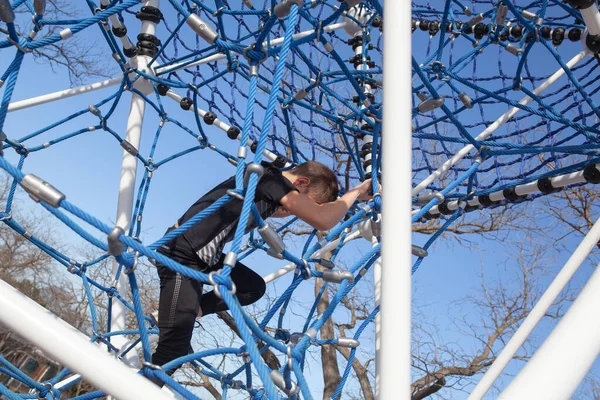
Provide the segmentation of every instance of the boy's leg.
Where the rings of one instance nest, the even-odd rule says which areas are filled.
[[[236,296],[242,306],[251,304],[259,300],[264,294],[266,290],[266,285],[264,279],[258,274],[240,262],[237,262],[230,275],[233,282],[236,286]],[[228,308],[225,302],[216,295],[213,290],[204,294],[201,299],[201,306],[202,314],[205,315],[227,310]],[[224,258],[224,254],[218,263],[209,270],[204,272],[216,271],[222,268],[222,263]]]
[[[189,279],[157,263],[157,267],[161,283],[160,288],[159,313],[158,321],[159,331],[159,339],[157,348],[152,357],[152,363],[160,366],[174,359],[188,354],[196,316],[199,310],[202,291],[202,286],[200,282]]]

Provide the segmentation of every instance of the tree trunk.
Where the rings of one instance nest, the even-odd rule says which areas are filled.
[[[337,388],[341,380],[337,358],[337,353],[334,345],[325,345],[321,347],[321,356],[323,373],[324,385],[323,399],[330,399]],[[325,340],[334,338],[334,326],[330,317],[324,324],[320,331],[320,335],[321,339]],[[325,291],[318,304],[317,309],[319,314],[322,314],[330,305],[328,291]],[[315,281],[315,296],[319,293],[324,284],[323,279],[317,278]],[[331,252],[322,256],[323,259],[329,259],[331,256]],[[320,271],[326,269],[318,264],[317,269]]]
[[[446,385],[446,381],[445,377],[442,377],[437,380],[431,385],[417,392],[412,395],[411,400],[421,400],[439,391]]]
[[[262,357],[265,362],[270,368],[274,370],[278,370],[281,366],[279,361],[276,355],[270,350],[266,350],[266,351],[262,353]],[[217,316],[222,320],[235,332],[237,336],[241,338],[241,335],[233,318],[226,310],[222,312],[218,312]],[[257,345],[260,351],[265,345],[262,341],[258,341]]]
[[[352,366],[356,374],[365,400],[374,400],[375,398],[371,384],[368,377],[368,370],[363,366],[359,360],[355,356]],[[340,347],[338,345],[337,349],[344,357],[347,361],[350,356],[350,350],[346,348]]]

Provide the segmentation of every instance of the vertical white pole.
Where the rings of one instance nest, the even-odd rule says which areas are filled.
[[[539,322],[543,318],[547,311],[570,280],[573,275],[595,247],[600,240],[600,219],[598,219],[590,231],[582,241],[575,251],[530,312],[526,318],[480,381],[467,400],[480,400],[487,392]]]
[[[137,158],[124,150],[123,154],[116,219],[116,225],[124,229],[127,234],[132,219],[136,181]],[[132,93],[129,116],[126,131],[126,139],[135,149],[139,149],[142,131],[143,120],[146,106],[144,99],[138,93]],[[114,300],[111,309],[112,316],[111,331],[125,330],[126,307],[119,301]],[[148,74],[152,74],[151,69],[146,67],[151,58],[146,56],[136,56],[129,61],[134,66],[143,70]],[[146,79],[140,78],[134,84],[135,88],[146,95],[152,92],[152,87]],[[115,286],[120,295],[124,296],[127,291],[127,279],[122,272]],[[156,31],[156,23],[149,21],[142,21],[141,32],[154,35]],[[128,342],[126,337],[113,337],[112,342],[118,349]],[[149,0],[144,5],[158,8],[160,0]],[[114,260],[112,272],[113,279],[118,271],[118,263]]]
[[[381,305],[381,287],[382,265],[382,259],[380,256],[375,262],[373,266],[374,276],[374,285],[375,305],[376,307]],[[375,318],[375,328],[376,339],[375,343],[376,347],[376,360],[379,360],[381,356],[381,312]],[[379,379],[376,379],[375,386],[375,395],[377,399],[380,392]],[[379,376],[379,372],[377,363],[376,362],[375,375],[377,377]],[[373,245],[377,245],[377,239],[373,237]]]
[[[411,3],[407,1],[390,1],[385,4],[384,22],[385,26],[384,50],[383,119],[383,127],[382,146],[384,167],[383,171],[382,250],[382,257],[385,263],[382,269],[381,333],[381,350],[377,363],[378,379],[380,390],[378,399],[408,399],[410,395],[410,349],[411,241],[411,111]]]
[[[560,400],[569,399],[575,391],[600,352],[600,316],[597,311],[600,303],[600,265],[599,265],[571,307],[550,335],[532,358],[498,398],[502,400],[540,399],[549,400]]]
[[[122,163],[117,210],[116,225],[123,228],[126,233],[129,228],[132,215],[135,188],[137,161],[136,157],[124,150]],[[142,97],[137,94],[133,93],[130,108],[129,116],[126,133],[126,140],[134,147],[138,150],[140,142],[142,126],[145,108],[145,102]],[[111,326],[111,331],[119,331],[125,329],[125,320],[127,308],[119,301],[113,300],[111,310],[112,315]],[[116,287],[119,294],[123,296],[127,293],[127,280],[124,273],[121,273],[117,282]],[[118,264],[115,260],[113,263],[112,276],[115,277],[118,270]],[[114,344],[118,347],[125,338],[113,337]]]

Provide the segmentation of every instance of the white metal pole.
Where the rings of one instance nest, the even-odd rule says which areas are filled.
[[[559,400],[569,399],[575,391],[600,352],[600,316],[597,311],[600,303],[600,265],[599,265],[569,310],[533,357],[500,395],[499,400],[528,400],[532,399]]]
[[[122,400],[154,399],[163,400],[172,399],[172,396],[162,392],[158,387],[109,355],[98,346],[90,342],[86,336],[5,282],[0,279],[0,321],[23,338],[39,347],[53,359],[79,374],[92,385]]]
[[[116,225],[123,228],[126,233],[129,228],[132,216],[136,177],[137,162],[137,158],[125,150],[123,154],[117,210]],[[143,98],[136,93],[132,93],[132,97],[129,116],[126,133],[126,140],[134,147],[138,150],[141,137],[143,120],[145,109],[145,102]],[[111,323],[111,331],[120,331],[125,329],[125,322],[127,309],[122,302],[115,300],[112,303],[111,312],[112,316]],[[127,292],[127,280],[125,274],[121,273],[115,285],[119,294],[124,297]],[[118,349],[128,340],[123,337],[116,336],[111,339]],[[112,276],[113,280],[117,273],[119,263],[113,260]]]
[[[434,172],[425,179],[412,190],[412,196],[415,196],[423,190],[432,182],[443,174],[475,148],[470,144],[463,148]],[[518,112],[521,110],[518,107],[514,107],[504,114],[488,127],[474,139],[478,140],[484,140],[488,137],[504,124]],[[532,93],[538,95],[547,89],[551,85],[564,75],[565,72],[562,68],[558,70],[545,81],[540,84]],[[584,50],[575,55],[567,64],[568,68],[570,69],[584,58],[588,53]],[[532,101],[532,97],[526,96],[518,102],[522,105],[527,105]]]
[[[293,271],[297,268],[296,264],[292,263],[278,269],[278,270],[263,277],[263,278],[267,284]],[[321,249],[312,254],[311,258],[319,258],[319,254],[324,254],[335,249],[338,245],[340,240],[339,238],[335,240],[328,243]],[[360,232],[357,230],[349,234],[348,234],[344,240],[344,245],[350,241],[358,238],[361,236]]]
[[[224,132],[226,132],[232,127],[217,118],[214,121],[212,125],[218,128]],[[179,104],[183,97],[176,93],[172,90],[168,90],[166,96]],[[263,152],[264,156],[271,161],[275,161],[277,155],[266,148]],[[208,112],[198,107],[197,108],[197,114],[202,118]],[[255,142],[251,139],[248,139],[247,144],[249,147]],[[284,167],[290,167],[291,165],[288,161]],[[238,134],[237,140],[241,140],[241,134]],[[190,107],[190,111],[194,112],[194,109]]]
[[[553,188],[562,188],[566,186],[585,182],[584,174],[583,170],[579,171],[557,176],[550,178],[550,182]],[[520,196],[529,194],[539,192],[538,180],[521,185],[515,186],[515,193]],[[489,197],[491,201],[500,201],[506,199],[503,193],[503,189],[495,192],[490,193]],[[459,208],[461,200],[449,201],[446,207],[450,210],[453,211]],[[473,199],[467,201],[466,204],[472,206],[476,206],[481,205],[478,198],[474,197]],[[436,205],[430,209],[429,213],[434,215],[439,214],[439,207]],[[416,209],[412,211],[412,215],[416,214],[422,209]],[[600,164],[596,164],[596,168],[600,168]]]
[[[600,34],[600,13],[596,4],[596,2],[593,2],[590,7],[580,10],[589,34],[596,35]]]
[[[8,108],[8,112],[11,112],[51,102],[94,91],[117,85],[121,83],[123,78],[122,77],[118,77],[98,82],[96,82],[91,84],[83,85],[79,87],[65,90],[28,99],[9,104]]]
[[[479,400],[484,396],[525,341],[553,303],[577,270],[596,246],[600,240],[600,219],[598,219],[559,273],[558,274],[507,344],[472,392],[467,400]]]
[[[375,305],[376,307],[381,305],[381,289],[382,263],[382,259],[380,256],[373,265],[374,279],[374,293]],[[376,350],[376,360],[380,359],[382,350],[381,345],[381,312],[375,316],[375,332],[376,338],[375,342]],[[379,384],[379,380],[376,380],[375,385],[375,397],[379,398],[380,389]],[[373,236],[372,242],[375,247],[378,243],[377,238]],[[376,362],[375,375],[379,377],[380,373]]]
[[[133,211],[137,166],[137,157],[124,150],[123,155],[117,208],[116,225],[122,228],[126,233],[130,226]],[[139,149],[146,103],[143,97],[136,93],[132,93],[129,116],[126,131],[126,139],[135,149]],[[125,330],[125,320],[127,308],[119,301],[113,301],[111,309],[112,318],[111,323],[111,331]],[[129,62],[141,69],[145,69],[148,74],[153,73],[146,67],[151,58],[147,56],[137,56]],[[144,94],[152,93],[152,87],[145,78],[140,78],[135,82],[134,87]],[[124,296],[127,291],[127,280],[124,273],[121,273],[115,286],[119,294]],[[142,21],[141,33],[154,35],[156,31],[156,23],[149,21]],[[111,339],[118,349],[128,341],[126,337],[116,336]],[[158,8],[160,0],[149,0],[144,5]],[[115,259],[113,263],[112,275],[114,279],[118,270],[118,264]]]
[[[383,122],[382,145],[384,166],[383,183],[384,188],[382,218],[382,257],[386,264],[382,268],[381,309],[381,351],[377,360],[376,386],[380,387],[378,399],[408,399],[410,395],[410,344],[411,332],[410,328],[411,264],[411,198],[409,189],[411,185],[411,56],[411,3],[407,1],[386,1],[384,20],[391,21],[385,29],[383,60],[384,66],[383,105]]]

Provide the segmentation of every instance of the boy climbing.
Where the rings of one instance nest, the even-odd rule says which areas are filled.
[[[263,219],[271,217],[278,218],[294,215],[318,230],[329,230],[338,223],[356,200],[368,200],[371,180],[367,180],[338,198],[338,183],[334,172],[321,163],[310,161],[288,171],[282,171],[268,163],[263,163],[264,172],[257,186],[254,202]],[[202,283],[185,277],[158,263],[157,268],[161,283],[158,315],[159,337],[158,345],[151,362],[159,366],[189,353],[195,317],[227,310],[227,305],[212,291],[202,294]],[[222,269],[225,256],[222,252],[224,245],[233,238],[240,214],[243,201],[233,197],[224,206],[160,248],[159,252],[182,264],[205,273]],[[242,306],[254,303],[264,295],[266,288],[262,277],[238,261],[232,270],[230,277],[237,288],[236,295]],[[226,194],[228,190],[235,188],[235,178],[231,177],[217,186],[193,204],[168,232],[176,228]],[[247,232],[256,227],[254,220],[250,217]]]

